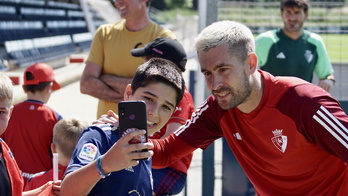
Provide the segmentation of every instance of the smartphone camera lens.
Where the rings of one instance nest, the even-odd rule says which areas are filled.
[[[121,108],[120,109],[120,113],[123,117],[125,114],[125,108],[123,107]]]
[[[134,114],[130,114],[129,117],[130,120],[134,120],[135,119],[135,115]]]

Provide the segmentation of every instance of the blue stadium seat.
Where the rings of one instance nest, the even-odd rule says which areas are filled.
[[[93,37],[91,33],[89,32],[85,32],[83,33],[79,33],[72,35],[72,39],[76,46],[77,48],[78,46],[79,51],[82,52],[86,51],[90,49],[90,47]]]
[[[24,67],[38,61],[47,61],[56,59],[68,56],[71,54],[77,53],[77,49],[74,43],[73,43],[70,35],[61,35],[63,36],[58,36],[39,38],[29,39],[25,40],[7,41],[5,42],[5,46],[8,54],[8,58],[13,65],[20,67]]]
[[[48,34],[41,21],[0,21],[0,45],[3,45],[5,41],[17,40],[34,38],[37,37],[43,37],[48,36]]]
[[[78,44],[71,40],[73,35],[89,32],[84,16],[83,12],[79,4],[50,0],[46,1],[42,0],[0,0],[0,48],[4,48],[4,52],[1,56],[7,61],[12,69],[12,63],[16,66],[23,67],[38,61],[46,61],[69,56],[70,55],[82,51],[89,50],[90,40],[80,40]],[[2,60],[0,63],[0,71],[2,68]]]
[[[68,34],[72,35],[77,33],[81,33],[88,32],[87,23],[83,20],[75,20],[73,21],[69,20],[65,20],[63,21],[46,21],[46,26],[48,30],[48,32],[52,35],[64,35]]]
[[[6,21],[15,20],[13,21],[19,20],[19,18],[16,12],[16,7],[14,6],[4,5],[0,5],[0,21]]]

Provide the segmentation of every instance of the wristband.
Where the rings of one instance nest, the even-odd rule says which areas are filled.
[[[333,81],[333,84],[335,84],[335,79],[333,78],[326,78],[329,80]]]
[[[97,170],[99,174],[101,177],[102,178],[104,178],[110,175],[111,173],[112,172],[108,173],[104,173],[104,171],[102,169],[102,159],[103,155],[102,155],[98,157],[96,163]]]
[[[325,78],[326,79],[333,81],[333,84],[335,84],[335,80],[333,75],[330,75]]]

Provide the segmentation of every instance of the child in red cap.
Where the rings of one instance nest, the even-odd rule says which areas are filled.
[[[37,63],[28,67],[24,72],[24,80],[23,89],[27,96],[27,100],[17,104],[14,107],[12,115],[5,133],[1,136],[3,138],[11,149],[25,180],[35,173],[52,169],[52,160],[51,145],[54,125],[63,117],[46,105],[53,91],[60,89],[60,85],[55,81],[54,74],[52,67],[43,63]]]
[[[0,138],[0,195],[24,196],[39,195],[59,195],[60,189],[60,181],[52,182],[53,181],[48,182],[34,190],[23,192],[23,179],[19,169],[11,151],[7,144]],[[13,101],[13,88],[12,83],[9,77],[2,73],[0,73],[0,131],[0,136],[3,134],[7,126],[13,110],[12,99]]]

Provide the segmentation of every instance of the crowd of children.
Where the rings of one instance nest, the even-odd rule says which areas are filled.
[[[119,138],[115,126],[102,123],[91,126],[86,122],[75,117],[68,117],[64,118],[46,104],[54,90],[61,88],[55,78],[52,67],[44,63],[36,63],[25,68],[23,89],[27,96],[27,100],[12,106],[12,87],[11,80],[3,73],[2,87],[1,91],[5,93],[5,98],[1,98],[4,102],[4,108],[6,116],[4,129],[1,135],[2,148],[0,184],[1,195],[79,195],[75,191],[83,191],[82,195],[89,194],[105,195],[116,193],[122,194],[131,191],[141,192],[145,195],[171,195],[180,193],[185,186],[187,171],[191,161],[192,153],[175,164],[163,169],[151,169],[151,150],[145,154],[137,155],[132,144],[127,147],[131,149],[125,156],[129,159],[121,167],[108,171],[105,166],[108,162],[108,155],[122,142],[127,142],[136,134],[144,134],[139,132],[130,133],[128,137]],[[144,64],[139,67],[130,85],[128,85],[124,94],[125,100],[145,100],[147,107],[148,120],[152,124],[149,129],[149,137],[158,139],[171,133],[186,122],[190,117],[194,109],[193,100],[185,85],[182,73],[185,69],[187,59],[185,51],[180,43],[176,40],[165,38],[158,38],[144,47],[131,52],[135,56],[143,56]],[[126,182],[123,177],[118,177],[122,171],[126,173],[130,181],[119,185],[116,189],[103,189],[103,184],[113,183],[118,180]],[[90,160],[81,160],[86,149],[94,151],[98,155]],[[122,163],[122,153],[109,155],[112,160]],[[95,147],[107,137],[111,137],[106,146]],[[85,177],[89,175],[86,169],[89,165],[96,178]],[[54,153],[58,154],[58,166],[54,168],[53,157]],[[135,161],[134,156],[144,156],[148,161]],[[152,148],[151,143],[146,143],[140,148]],[[143,52],[148,48],[161,53]],[[95,179],[89,187],[84,180],[90,180]],[[109,136],[99,137],[92,134],[101,133]],[[100,179],[111,174],[107,181]],[[77,183],[82,183],[80,189],[76,189]],[[142,178],[134,182],[141,172]],[[57,179],[53,178],[56,171]],[[97,143],[91,143],[90,138]],[[134,153],[131,157],[129,153]]]

